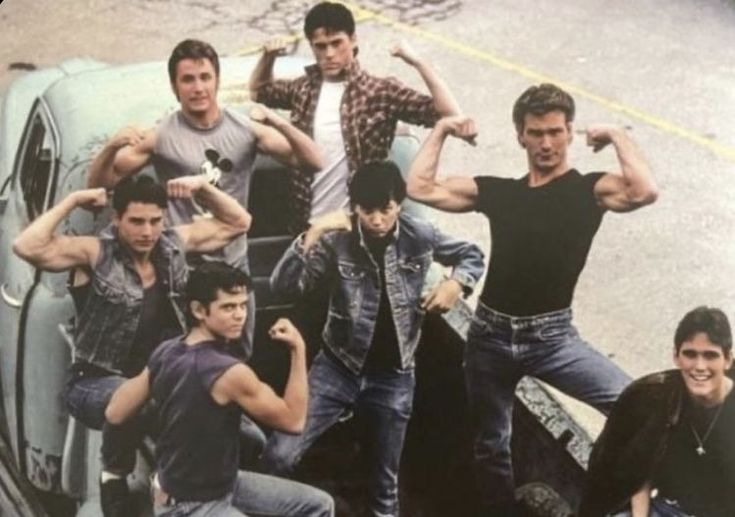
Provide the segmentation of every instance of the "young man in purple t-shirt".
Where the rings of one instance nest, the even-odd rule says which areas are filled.
[[[245,364],[227,351],[228,342],[239,340],[247,315],[247,301],[250,279],[243,271],[219,262],[202,264],[191,273],[187,288],[187,306],[188,334],[160,344],[141,374],[124,383],[115,393],[105,413],[110,422],[118,424],[135,415],[149,398],[155,399],[161,428],[156,447],[157,474],[154,483],[154,515],[268,515],[328,517],[334,515],[333,498],[320,490],[289,480],[238,470],[240,414],[244,411],[257,422],[287,433],[301,433],[305,424],[308,396],[304,340],[288,319],[279,319],[270,330],[270,338],[287,344],[291,357],[290,373],[283,397],[279,396]]]

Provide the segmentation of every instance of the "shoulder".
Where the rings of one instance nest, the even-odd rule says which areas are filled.
[[[250,119],[243,113],[235,110],[229,107],[223,107],[222,110],[222,115],[225,122],[242,126],[249,128],[250,126]]]
[[[491,197],[503,196],[510,191],[517,191],[521,189],[523,180],[516,178],[504,178],[488,175],[479,175],[472,178],[476,185],[477,189],[478,199],[481,200]]]
[[[672,395],[677,394],[681,384],[681,375],[679,370],[667,370],[649,374],[634,381],[621,393],[619,400],[619,405],[623,405],[631,403],[647,403],[654,404],[668,400]]]
[[[404,232],[414,234],[431,234],[435,231],[435,226],[427,220],[404,212],[402,211],[399,217],[399,232],[403,233]]]
[[[176,352],[177,347],[180,347],[181,341],[181,336],[172,338],[163,342],[155,348],[150,357],[148,363],[149,368],[152,374],[158,371],[161,365],[167,362],[167,358],[171,356],[171,354]]]

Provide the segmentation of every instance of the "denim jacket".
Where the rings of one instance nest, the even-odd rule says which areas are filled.
[[[128,357],[137,332],[143,297],[143,286],[129,253],[117,237],[116,227],[111,226],[100,234],[100,255],[94,267],[88,297],[81,312],[76,318],[75,347],[75,359],[85,361],[115,373],[122,373],[123,366]],[[184,308],[182,296],[188,276],[188,272],[183,245],[176,231],[170,228],[164,230],[151,255],[158,281],[162,282],[182,331],[185,329]]]
[[[312,289],[318,282],[330,282],[330,297],[329,312],[323,335],[324,344],[348,369],[359,375],[368,353],[377,319],[381,290],[381,274],[364,241],[359,223],[354,220],[352,232],[328,232],[305,254],[301,246],[301,237],[297,238],[278,263],[270,278],[271,288],[276,294],[288,297],[297,296]],[[385,274],[386,288],[396,329],[403,369],[412,367],[424,314],[420,307],[422,291],[430,264],[435,260],[441,264],[453,267],[452,278],[460,283],[466,293],[471,292],[483,272],[483,254],[477,246],[445,235],[426,221],[401,213],[392,241],[385,250]]]

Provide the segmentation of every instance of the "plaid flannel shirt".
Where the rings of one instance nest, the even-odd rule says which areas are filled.
[[[359,67],[355,59],[347,71],[346,88],[341,103],[340,112],[342,131],[349,168],[351,175],[362,164],[385,159],[392,144],[398,120],[428,127],[433,126],[440,116],[435,107],[432,97],[418,92],[404,85],[395,78],[381,78],[370,75]],[[317,65],[306,66],[306,74],[293,80],[274,80],[267,83],[258,90],[258,101],[270,107],[291,110],[291,124],[313,137],[313,126],[315,113],[323,78]],[[293,170],[291,178],[291,205],[290,230],[296,234],[308,226],[312,198],[311,185],[312,177],[298,170]]]

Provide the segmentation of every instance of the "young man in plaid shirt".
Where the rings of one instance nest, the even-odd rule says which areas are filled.
[[[284,53],[284,41],[269,42],[252,74],[249,85],[252,99],[271,107],[291,110],[291,123],[313,138],[322,151],[324,168],[314,176],[295,171],[292,177],[292,204],[291,230],[296,233],[306,228],[311,219],[338,209],[348,209],[347,185],[359,165],[384,160],[391,146],[398,120],[431,128],[440,117],[460,113],[459,107],[445,84],[426,63],[417,56],[405,43],[394,47],[390,52],[418,70],[432,95],[422,94],[404,85],[394,78],[382,78],[371,75],[360,67],[356,57],[358,52],[354,17],[344,5],[330,2],[320,2],[307,13],[303,29],[316,59],[316,64],[306,68],[306,74],[293,80],[273,80],[272,73],[276,57]]]

